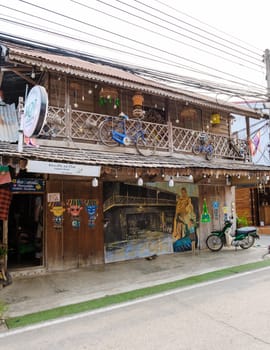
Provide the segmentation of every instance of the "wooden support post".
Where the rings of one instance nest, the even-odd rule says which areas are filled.
[[[8,220],[3,220],[3,239],[2,243],[7,247],[8,247]],[[7,254],[4,258],[4,268],[7,269]]]
[[[174,150],[173,143],[173,131],[172,124],[169,120],[167,123],[168,127],[168,131],[169,145],[169,151],[170,155],[172,155]]]

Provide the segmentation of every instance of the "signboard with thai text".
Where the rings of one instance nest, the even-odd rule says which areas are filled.
[[[45,186],[45,181],[41,179],[27,178],[19,178],[17,179],[12,179],[11,188],[12,192],[44,192]]]
[[[95,177],[99,177],[101,168],[100,166],[94,166],[78,164],[51,162],[28,160],[27,167],[27,172],[40,173],[54,174],[69,175],[86,176]]]

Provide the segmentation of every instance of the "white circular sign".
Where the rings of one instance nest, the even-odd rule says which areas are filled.
[[[29,93],[26,99],[24,110],[23,131],[26,137],[38,136],[44,124],[47,115],[48,109],[48,97],[45,87],[37,85],[32,88]]]

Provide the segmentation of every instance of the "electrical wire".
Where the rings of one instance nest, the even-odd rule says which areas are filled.
[[[46,34],[51,34],[69,39],[69,40],[73,40],[93,45],[102,48],[108,48],[108,46],[103,45],[88,41],[89,40],[78,39],[73,37],[73,36],[65,34],[59,32],[55,32],[47,28],[45,29],[41,27],[43,26],[36,27],[36,26],[25,21],[23,23],[18,21],[18,19],[14,20],[14,16],[13,19],[8,20],[7,18],[0,17],[1,20],[6,22],[11,23],[36,30],[37,31],[46,32]],[[203,72],[195,69],[182,64],[183,65],[177,64],[176,64],[172,61],[167,59],[165,60],[155,59],[152,57],[159,57],[152,54],[151,58],[151,62],[155,61],[156,62],[166,64],[170,63],[170,66],[173,66],[195,72],[199,74],[206,74]],[[127,51],[125,51],[113,48],[110,48],[110,49],[126,55],[129,54]],[[149,57],[136,54],[132,53],[133,56],[136,56],[140,58],[149,59]],[[213,75],[208,74],[208,76],[211,76],[217,79],[225,79],[220,77]],[[238,84],[240,84],[236,81],[231,81],[231,83]],[[147,75],[155,77],[154,76],[153,74],[149,74]],[[176,73],[172,76],[176,77]],[[177,82],[176,78],[173,82]],[[201,82],[200,85],[202,85]]]
[[[168,39],[180,44],[190,47],[201,52],[202,52],[206,53],[223,60],[237,65],[241,65],[243,67],[239,62],[229,59],[225,57],[208,51],[198,47],[199,46],[192,45],[183,41],[178,40],[171,37],[163,33],[157,32],[148,28],[137,23],[132,22],[120,17],[115,16],[111,13],[105,12],[104,10],[100,10],[88,5],[84,4],[79,1],[75,0],[69,0],[74,3],[102,14],[105,15],[109,16],[110,18],[114,18],[122,22],[147,31],[148,33],[152,33],[166,39]],[[127,13],[127,11],[122,10],[124,9],[114,7],[113,5],[104,3],[105,2],[99,1],[107,5],[116,9]],[[155,25],[161,28],[167,29],[167,28],[159,24],[159,25],[153,22],[150,22],[150,23]],[[261,71],[257,69],[255,69],[251,67],[245,67],[257,72],[261,73]],[[131,14],[134,16],[149,23],[149,21],[147,21],[144,19],[134,14]],[[252,64],[257,66],[262,67],[262,66],[253,62],[252,63]],[[249,63],[251,63],[247,60],[244,60]],[[240,57],[236,56],[234,56],[238,58]],[[174,32],[178,34],[180,33]],[[212,48],[216,49],[215,47]]]
[[[152,70],[151,72],[147,72],[147,69],[136,66],[130,66],[130,64],[123,65],[119,62],[117,63],[107,58],[101,58],[96,56],[92,56],[85,53],[83,57],[83,52],[79,52],[81,53],[76,55],[74,53],[67,49],[63,51],[59,53],[63,54],[67,53],[65,54],[71,55],[90,60],[94,62],[101,62],[108,65],[109,64],[115,67],[126,70],[131,71],[135,74],[144,76],[145,77],[149,76],[153,80],[159,81],[163,80],[167,83],[171,80],[167,77],[166,79],[166,73]],[[252,97],[258,97],[258,92],[254,93],[240,90],[236,90],[231,87],[227,89],[221,87],[221,85],[217,85],[213,89],[213,83],[208,85],[202,83],[202,81],[197,82],[189,78],[181,77],[181,76],[177,79],[174,73],[172,82],[185,85],[186,86],[196,87],[200,89],[200,90],[204,89],[215,92],[217,91],[221,91],[224,93],[230,94],[234,91],[234,94],[247,94]],[[44,46],[44,43],[38,43],[42,46]],[[27,39],[24,39],[24,42],[27,42]],[[24,23],[25,27],[27,25]],[[54,46],[54,50],[56,49]],[[38,29],[41,30],[41,28]]]
[[[239,48],[243,49],[247,52],[249,52],[253,54],[261,56],[260,54],[256,53],[253,51],[247,49],[247,48],[240,45],[227,40],[210,32],[196,26],[177,17],[170,15],[167,13],[151,6],[139,0],[132,0],[134,1],[151,9],[151,10],[155,10],[157,12],[167,16],[184,24],[202,32],[226,42],[232,45],[237,47],[237,50],[233,49],[237,52],[239,52]],[[177,12],[181,13],[181,11],[179,11],[175,8],[170,7],[175,11],[173,12]],[[232,50],[232,48],[227,46],[223,44],[224,45],[223,46],[228,48]],[[199,34],[198,35],[200,36],[204,38],[206,38],[205,37]],[[217,42],[213,41],[220,45],[223,45]],[[211,39],[207,38],[205,39],[209,40]],[[156,0],[156,2],[161,2]],[[117,0],[115,1],[119,1],[121,0]],[[252,56],[248,56],[251,57],[252,59]]]
[[[194,20],[199,23],[204,25],[211,29],[213,29],[218,32],[232,38],[232,39],[237,40],[238,44],[234,43],[212,33],[213,32],[206,31],[201,28],[197,27],[194,27],[216,37],[227,42],[237,46],[239,47],[239,42],[249,46],[258,51],[262,51],[262,50],[242,40],[215,27],[210,25],[209,23],[206,23],[180,10],[165,3],[160,0],[152,0],[166,7],[171,9],[175,12],[183,15]],[[246,50],[247,50],[255,55],[260,56],[262,55],[252,50],[250,50],[244,47],[241,47]],[[189,22],[187,24],[192,26]]]
[[[187,59],[181,56],[173,54],[165,50],[158,49],[152,45],[143,44],[149,48],[156,50],[160,50],[163,54],[164,53],[174,56],[174,57],[186,60],[190,63],[192,63],[200,66],[204,66],[205,68],[210,69],[219,73],[234,77],[234,78],[239,79],[239,77],[219,70],[213,68],[206,65],[199,64],[196,62],[192,60]],[[64,17],[71,20],[75,21],[75,19],[69,16],[61,14],[61,13],[54,11],[48,10],[48,9],[41,6],[35,5],[32,4],[27,1],[23,0],[18,0],[21,2],[26,3],[30,5],[38,8]],[[139,44],[142,44],[141,42],[138,41],[116,33],[111,31],[109,31],[99,27],[98,29],[114,35],[117,35],[124,39],[130,40]],[[86,25],[91,26],[93,26],[83,21],[76,19],[76,22],[79,22]],[[250,83],[252,82],[245,79],[240,79],[246,82]],[[216,76],[212,76],[216,78],[218,77]],[[206,73],[201,73],[204,74]]]
[[[202,74],[206,75],[205,74],[204,72],[192,69],[189,66],[174,64],[174,61],[167,59],[166,60],[167,64],[169,61],[170,65],[176,65],[174,66],[179,67],[192,71],[197,71],[195,72]],[[100,47],[107,48],[107,47],[103,45],[99,45],[96,43],[90,42],[86,40],[80,39],[76,39],[78,41],[80,41],[85,43],[89,43]],[[61,35],[64,37],[73,40],[75,40],[75,38],[71,37],[70,35],[62,34]],[[48,33],[60,36],[60,33],[56,33],[50,30],[46,30]],[[207,75],[211,76],[217,79],[225,79],[215,75],[212,75],[208,73]],[[36,29],[32,24],[31,28],[40,31],[41,29],[40,27],[36,27]],[[122,50],[115,50],[119,52],[125,54],[129,53],[127,52]],[[159,57],[152,54],[151,57],[151,61],[153,61],[153,57]],[[149,59],[149,58],[138,55],[137,56],[145,59]],[[243,79],[246,83],[250,83],[252,82],[244,79]],[[21,24],[21,25],[25,26],[25,23],[21,23],[17,22],[17,24]],[[238,77],[234,75],[230,75],[234,78],[238,79]],[[217,71],[220,73],[224,72],[214,69],[212,70]],[[179,58],[183,58],[181,56],[175,55],[173,55]],[[232,83],[238,83],[235,81],[229,81]],[[168,52],[164,50],[160,50],[166,53],[168,53]],[[159,60],[159,62],[164,63],[166,62]],[[52,11],[42,8],[43,9],[50,12]],[[54,11],[53,12],[59,15],[60,14]],[[36,17],[40,19],[40,17],[38,16],[33,16]],[[7,20],[4,18],[2,18],[3,21]],[[130,39],[126,37],[122,36],[124,38]],[[113,48],[109,48],[114,50],[116,49]],[[151,46],[149,47],[153,48],[155,47]],[[83,22],[81,22],[85,24],[87,23]],[[41,8],[40,6],[37,7]],[[104,31],[108,32],[107,30]],[[132,54],[135,55],[136,57],[136,54]],[[138,49],[135,50],[138,51]],[[3,6],[6,7],[8,6]],[[229,75],[231,74],[226,74]]]
[[[88,41],[85,41],[85,42],[99,46],[105,47],[101,45],[99,45],[95,44],[97,43],[92,43]],[[31,5],[32,5],[32,4],[26,1],[21,1],[27,3]],[[209,77],[209,74],[205,74],[204,72],[199,72],[202,74],[208,75]],[[63,15],[58,13],[54,11],[53,11],[55,13],[62,16]],[[45,10],[51,12],[51,10],[50,10],[43,8]],[[68,17],[69,19],[76,20],[76,19]],[[152,72],[153,73],[149,73],[148,72],[149,76],[154,73]],[[54,35],[58,33],[54,33],[51,31]],[[192,70],[198,72],[198,70],[194,70],[194,69]],[[116,51],[120,52],[122,51],[118,50]],[[181,65],[181,68],[183,68],[183,65]],[[75,39],[76,38],[72,38],[74,41]],[[103,30],[105,29],[97,28]],[[85,32],[83,32],[86,34],[89,34]],[[116,35],[118,34],[114,33],[112,33]],[[200,87],[201,89],[202,84],[199,85],[201,85]],[[75,40],[80,40],[81,39],[77,39]],[[70,39],[69,35],[68,38]],[[37,28],[36,28],[37,30],[39,29]],[[129,40],[131,39],[129,38],[128,38]],[[161,62],[164,63],[164,62],[165,61]],[[215,78],[217,78],[216,75]],[[221,79],[220,76],[219,79]],[[109,48],[112,49],[114,48]],[[65,17],[67,17],[66,15]],[[72,30],[74,30],[73,28]],[[126,53],[125,51],[124,53]],[[222,73],[224,73],[223,71]],[[153,58],[152,59],[153,61]],[[179,83],[179,80],[178,81]],[[257,97],[257,94],[256,95]]]
[[[193,32],[181,26],[175,24],[167,20],[155,15],[151,12],[143,11],[140,7],[140,12],[148,15],[160,21],[162,21],[168,24],[172,25],[177,28],[188,32],[196,35],[212,43],[228,48],[234,51],[239,54],[244,55],[241,51],[233,49],[230,47],[224,44],[220,44],[219,42],[212,39],[210,39],[203,35],[196,33]],[[138,3],[139,3],[145,7],[149,8],[152,11],[156,11],[156,12],[164,14],[174,19],[178,20],[178,18],[174,17],[163,12],[151,6],[144,2],[142,2],[138,0],[133,0]],[[130,5],[125,2],[121,0],[114,0],[117,1],[117,2],[137,10],[138,7]],[[201,44],[209,46],[215,49],[217,49],[217,48],[211,45],[204,43],[200,41],[196,40],[198,42]],[[249,57],[253,59],[255,59],[253,57],[247,54],[245,55]],[[98,2],[105,3],[105,2],[101,0],[97,0]],[[195,40],[195,39],[191,37],[188,37],[188,39]],[[180,34],[185,36],[183,33]],[[167,29],[166,27],[163,28]],[[179,32],[175,32],[178,33],[179,35]],[[234,56],[237,57],[239,56]]]

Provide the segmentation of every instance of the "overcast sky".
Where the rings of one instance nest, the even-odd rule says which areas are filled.
[[[66,0],[59,1],[53,0],[29,0],[25,1],[17,0],[0,0],[0,24],[1,32],[49,43],[132,64],[192,77],[202,80],[208,80],[230,85],[239,79],[244,86],[250,86],[254,84],[253,88],[263,89],[266,85],[265,74],[265,66],[261,59],[265,49],[270,48],[270,38],[268,32],[269,22],[268,1],[264,0],[228,0],[224,1],[204,0],[190,0],[186,1],[164,0]],[[25,25],[38,26],[42,31],[13,23],[21,22]],[[47,12],[40,7],[59,13]]]

